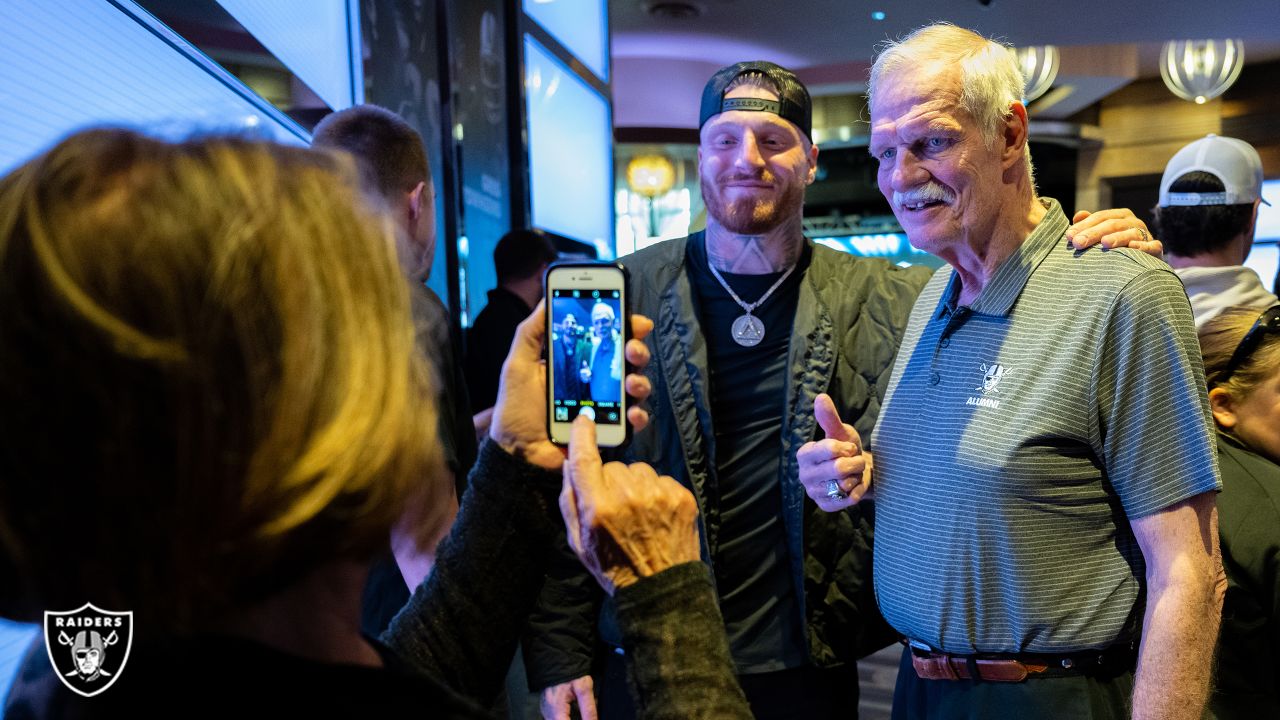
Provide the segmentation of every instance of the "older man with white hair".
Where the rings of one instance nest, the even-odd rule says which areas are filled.
[[[592,330],[590,338],[589,363],[580,370],[580,380],[589,387],[591,399],[597,402],[619,402],[621,398],[622,361],[621,348],[623,344],[619,332],[615,326],[616,315],[612,307],[604,302],[596,302],[592,308],[591,314]]]
[[[873,64],[870,86],[871,152],[879,161],[878,182],[912,244],[949,262],[926,286],[914,307],[870,446],[875,452],[877,517],[874,575],[880,609],[906,642],[894,704],[894,718],[1129,717],[1199,718],[1204,705],[1221,601],[1214,494],[1219,485],[1199,352],[1187,298],[1176,276],[1162,262],[1130,250],[1078,250],[1065,238],[1069,222],[1057,201],[1036,196],[1027,144],[1028,113],[1020,100],[1022,78],[1007,48],[964,29],[938,23],[885,48]],[[861,498],[869,482],[855,461],[856,443],[828,439],[806,445],[798,455],[805,491],[828,510],[839,510]],[[848,430],[821,397],[817,416],[829,436],[844,437]]]

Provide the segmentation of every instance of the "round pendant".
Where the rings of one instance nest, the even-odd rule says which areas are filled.
[[[760,319],[748,313],[741,316],[735,320],[732,326],[732,335],[735,342],[744,347],[751,347],[757,345],[763,340],[765,329]]]

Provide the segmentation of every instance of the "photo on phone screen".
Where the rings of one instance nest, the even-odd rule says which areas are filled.
[[[570,425],[579,414],[588,414],[596,423],[600,445],[619,445],[626,436],[623,380],[626,370],[624,347],[627,335],[624,328],[625,294],[622,272],[613,266],[603,265],[592,268],[577,266],[553,269],[548,274],[547,288],[550,328],[547,358],[550,428],[553,441],[567,442]]]

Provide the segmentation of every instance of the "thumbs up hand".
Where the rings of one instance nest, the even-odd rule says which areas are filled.
[[[825,439],[806,443],[797,452],[798,478],[810,498],[823,510],[833,512],[847,508],[859,502],[869,490],[871,478],[871,454],[863,451],[860,437],[852,426],[842,421],[830,397],[821,393],[815,400],[815,418],[825,434]]]

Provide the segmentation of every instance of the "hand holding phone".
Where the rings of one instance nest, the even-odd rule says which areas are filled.
[[[509,353],[503,366],[498,396],[488,428],[488,435],[499,447],[531,464],[558,472],[565,461],[564,449],[550,442],[548,429],[546,349],[555,329],[548,327],[545,301],[540,301],[536,309],[518,328]],[[643,339],[653,330],[653,322],[640,314],[630,317],[631,339],[624,348],[625,358],[632,370],[625,380],[628,393],[636,404],[628,408],[626,418],[630,427],[640,431],[649,423],[649,416],[641,404],[653,390],[650,382],[641,372],[651,358]]]
[[[614,447],[624,444],[631,433],[627,421],[627,393],[624,384],[626,369],[624,350],[630,332],[627,273],[624,267],[616,263],[557,263],[548,269],[545,281],[547,323],[549,328],[547,353],[548,433],[554,443],[568,445],[573,420],[580,414],[594,415],[600,447]]]

